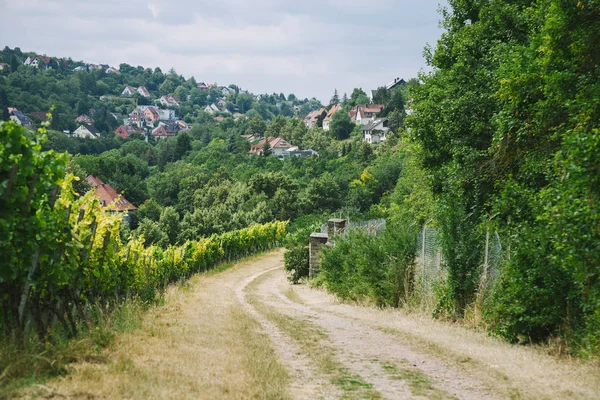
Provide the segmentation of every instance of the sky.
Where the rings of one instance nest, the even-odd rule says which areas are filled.
[[[397,77],[407,80],[428,69],[422,54],[426,43],[434,46],[442,31],[439,25],[438,7],[447,5],[445,0],[151,0],[0,0],[0,45],[53,56],[117,66],[121,63],[152,68],[159,67],[166,73],[171,67],[187,78],[194,76],[196,80],[223,85],[235,84],[254,93],[293,93],[299,98],[314,97],[327,103],[335,90],[350,94],[355,87],[361,87],[367,92],[392,81]]]

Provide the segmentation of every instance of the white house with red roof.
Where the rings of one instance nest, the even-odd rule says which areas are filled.
[[[285,152],[294,146],[281,137],[269,137],[262,140],[258,143],[254,145],[252,145],[249,154],[252,155],[263,155],[264,153],[265,139],[267,142],[272,155],[279,157],[284,156]]]
[[[122,90],[121,96],[127,97],[131,97],[136,91],[136,90],[134,87],[127,85],[123,91]]]
[[[88,183],[93,189],[101,205],[106,212],[125,214],[130,211],[134,211],[138,208],[136,207],[109,185],[104,183],[98,178],[92,175],[88,175],[86,179]],[[125,215],[123,219],[129,222],[129,217]]]
[[[359,104],[350,110],[349,114],[353,123],[357,125],[366,125],[376,119],[377,114],[383,110],[384,106],[383,104]]]
[[[156,101],[158,102],[162,105],[166,107],[179,107],[180,103],[180,101],[177,97],[171,96],[162,96]]]
[[[137,90],[137,91],[141,96],[146,97],[150,97],[150,94],[148,90],[143,86],[139,86]]]

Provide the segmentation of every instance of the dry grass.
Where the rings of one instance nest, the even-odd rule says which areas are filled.
[[[165,305],[152,310],[145,316],[141,328],[119,336],[106,352],[108,361],[102,364],[82,363],[75,364],[76,372],[48,383],[43,387],[34,387],[21,394],[26,398],[36,397],[113,398],[145,399],[150,398],[203,399],[284,399],[288,397],[287,390],[288,375],[284,368],[279,364],[267,336],[260,332],[257,322],[239,308],[232,286],[241,275],[235,267],[223,273],[195,277],[183,288],[170,288],[166,294]]]

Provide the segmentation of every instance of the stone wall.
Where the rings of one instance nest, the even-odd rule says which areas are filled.
[[[327,245],[328,239],[328,234],[315,232],[310,235],[309,244],[309,276],[311,278],[319,272],[320,268],[320,263],[319,256],[321,252],[323,246]]]

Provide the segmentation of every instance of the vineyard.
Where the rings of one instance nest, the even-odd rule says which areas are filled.
[[[51,330],[58,326],[70,337],[76,335],[81,322],[86,321],[93,306],[113,307],[126,299],[136,298],[149,303],[170,283],[185,279],[193,273],[205,271],[222,262],[233,260],[273,247],[283,239],[287,222],[273,222],[186,242],[180,246],[169,246],[165,249],[155,246],[144,247],[143,238],[122,238],[122,215],[104,212],[93,191],[81,196],[72,189],[75,176],[66,172],[68,156],[54,151],[41,151],[42,145],[47,139],[43,128],[36,135],[10,122],[5,122],[0,127],[0,262],[0,304],[2,332],[5,341],[22,344],[34,335],[43,342]]]

